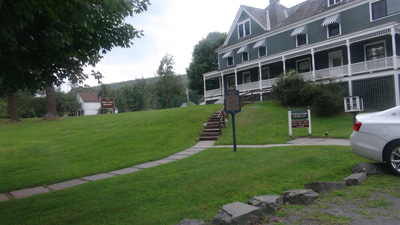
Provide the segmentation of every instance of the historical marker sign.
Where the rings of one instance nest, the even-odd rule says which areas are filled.
[[[104,109],[112,109],[116,108],[114,106],[114,98],[101,98],[101,108]]]
[[[241,104],[239,95],[239,91],[235,90],[229,90],[225,92],[225,102],[224,100],[225,106],[225,112],[228,113],[237,113],[241,111]]]

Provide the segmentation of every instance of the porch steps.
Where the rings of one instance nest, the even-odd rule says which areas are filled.
[[[222,129],[224,126],[221,120],[225,120],[225,117],[222,118],[218,116],[222,115],[221,114],[221,112],[216,112],[208,119],[207,123],[204,124],[204,128],[201,134],[201,137],[197,140],[200,141],[215,141],[219,139],[219,137],[222,133]]]

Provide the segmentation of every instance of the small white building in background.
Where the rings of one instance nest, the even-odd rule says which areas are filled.
[[[85,93],[87,92],[81,92],[77,93],[77,99],[81,106],[81,109],[77,110],[77,116],[97,115],[101,106],[101,102],[97,95],[98,94],[93,91],[94,92]]]

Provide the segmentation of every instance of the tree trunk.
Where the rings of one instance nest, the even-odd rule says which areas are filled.
[[[20,122],[20,120],[18,114],[17,104],[16,103],[15,92],[9,92],[8,95],[8,105],[10,117],[10,122]]]
[[[45,116],[45,118],[57,118],[58,116],[56,107],[55,90],[53,82],[47,89],[46,92],[46,107],[47,113]]]

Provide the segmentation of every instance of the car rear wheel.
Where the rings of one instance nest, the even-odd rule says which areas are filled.
[[[387,166],[391,172],[399,176],[400,176],[400,144],[398,141],[390,146],[389,147],[386,152],[385,157],[385,161]]]

